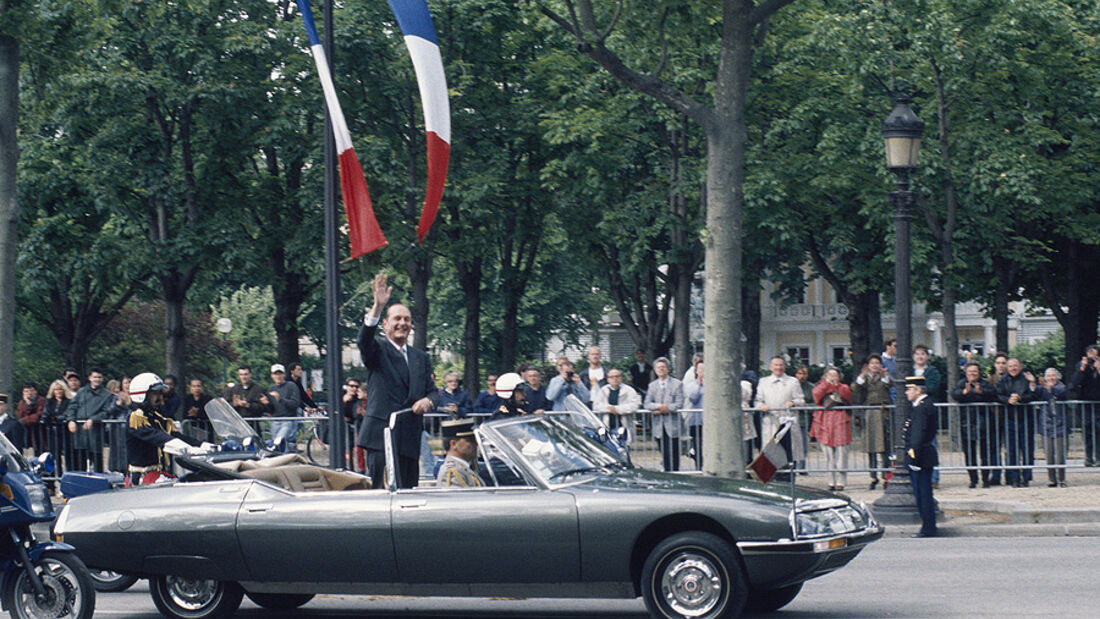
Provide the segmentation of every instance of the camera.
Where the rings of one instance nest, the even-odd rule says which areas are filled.
[[[574,379],[575,373],[574,371],[567,371],[566,376],[567,380],[571,381]]]

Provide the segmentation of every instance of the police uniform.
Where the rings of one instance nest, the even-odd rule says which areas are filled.
[[[935,503],[932,490],[932,476],[934,469],[938,464],[938,452],[932,441],[936,435],[938,423],[938,415],[930,397],[925,393],[914,401],[908,418],[903,429],[903,437],[906,448],[906,461],[909,466],[911,483],[922,522],[919,537],[936,536]],[[925,387],[924,377],[907,377],[905,383],[906,387],[912,386]]]
[[[129,416],[126,438],[128,471],[132,485],[138,485],[147,474],[155,472],[167,473],[171,471],[171,464],[167,454],[161,448],[172,439],[180,439],[194,446],[200,445],[201,441],[175,431],[173,421],[159,412],[145,406],[150,410],[139,408],[132,411]]]
[[[466,460],[458,456],[448,453],[437,475],[437,486],[442,487],[481,487],[485,484]],[[474,437],[474,422],[470,419],[457,419],[443,421],[441,425],[444,445],[450,447],[450,441],[457,439]]]

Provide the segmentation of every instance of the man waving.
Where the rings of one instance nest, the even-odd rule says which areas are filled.
[[[391,305],[380,323],[382,311],[390,300],[393,286],[388,286],[386,274],[377,274],[372,283],[373,303],[366,313],[364,324],[358,335],[358,345],[366,371],[366,390],[368,394],[362,430],[356,443],[366,450],[367,465],[374,488],[383,488],[385,461],[383,430],[387,425],[389,415],[396,410],[411,408],[416,415],[401,415],[393,431],[393,439],[398,485],[403,488],[416,487],[418,480],[421,420],[419,416],[435,408],[438,391],[431,378],[431,365],[427,353],[407,345],[411,327],[411,313],[407,307],[398,303]],[[385,335],[376,334],[379,323]]]

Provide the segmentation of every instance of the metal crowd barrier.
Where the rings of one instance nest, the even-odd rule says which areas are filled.
[[[1066,471],[1100,464],[1100,402],[1074,400],[1007,406],[996,403],[937,403],[940,416],[937,437],[941,473],[966,474],[976,481],[1037,479],[1046,470],[1051,481],[1063,479]],[[66,423],[43,423],[26,429],[25,441],[27,456],[47,451],[54,452],[58,470],[47,481],[58,478],[65,470],[125,471],[126,419],[108,419],[95,422],[91,429],[70,433]],[[893,406],[837,406],[851,417],[852,440],[847,446],[847,466],[828,464],[823,448],[809,436],[817,406],[806,406],[771,412],[798,416],[801,433],[803,457],[797,459],[796,472],[816,475],[834,473],[880,475],[889,470],[889,463],[879,455],[873,465],[867,455],[867,418],[881,411],[887,455],[892,451]],[[329,417],[317,416],[245,418],[263,439],[270,439],[272,422],[297,421],[295,448],[322,464],[328,464]],[[631,458],[636,466],[658,470],[663,468],[661,448],[653,433],[653,414],[646,409],[620,419],[629,426]],[[694,434],[685,420],[702,409],[681,409],[680,471],[699,470],[705,424]],[[424,416],[423,475],[430,475],[434,460],[444,457],[439,422],[449,414],[429,413]],[[362,471],[362,459],[355,446],[359,424],[347,424],[345,469]],[[205,441],[215,438],[207,421],[185,419],[181,425],[182,432]],[[755,440],[746,454],[747,459],[759,453],[759,439]],[[760,411],[748,408],[756,420],[758,433]]]

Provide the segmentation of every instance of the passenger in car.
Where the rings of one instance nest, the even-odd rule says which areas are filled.
[[[474,421],[470,419],[444,420],[441,425],[443,441],[447,448],[446,458],[437,476],[437,486],[442,487],[480,487],[484,485],[481,479],[471,465],[475,463],[477,455],[477,441],[474,429]]]

